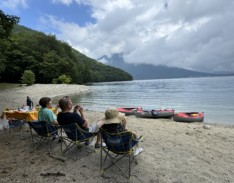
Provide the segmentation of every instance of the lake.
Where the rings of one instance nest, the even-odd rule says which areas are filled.
[[[234,77],[217,77],[195,78],[166,79],[144,80],[137,80],[121,82],[111,82],[95,83],[90,85],[92,92],[72,97],[72,101],[75,103],[80,103],[86,109],[104,112],[108,107],[141,107],[148,110],[166,108],[172,108],[177,112],[184,111],[188,112],[195,111],[205,112],[205,118],[203,122],[213,124],[221,124],[234,125]]]

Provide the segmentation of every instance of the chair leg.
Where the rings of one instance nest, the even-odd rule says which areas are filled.
[[[114,158],[107,150],[103,149],[106,154],[106,156],[104,161],[104,163],[107,157],[108,156],[112,162],[111,163],[111,164],[106,167],[102,168],[101,169],[101,174],[105,174],[103,173],[109,168],[114,165],[116,165],[119,169],[124,175],[125,176],[129,179],[130,177],[130,170],[131,172],[130,166],[128,167],[129,172],[128,174],[116,163],[125,157],[127,157],[123,155],[117,159],[116,158],[120,155],[116,155]],[[132,164],[131,163],[130,159],[129,160],[129,164],[130,165]],[[129,159],[130,157],[130,156],[129,154]],[[102,166],[104,166],[103,164]]]
[[[52,141],[53,140],[50,140],[49,149],[49,154],[53,154]]]
[[[104,172],[103,171],[103,160],[102,162],[103,154],[103,148],[101,146],[101,152],[100,165],[100,172],[102,176]],[[101,140],[101,145],[102,143],[102,138]]]
[[[33,143],[33,149],[34,147],[34,138],[32,132],[32,127],[30,125],[30,131],[31,139]]]
[[[74,145],[71,141],[70,144],[68,144],[63,152],[64,155],[67,151],[68,152],[71,148],[73,148],[75,144]]]
[[[21,141],[23,139],[22,136],[22,126],[20,124],[20,131]]]
[[[130,179],[131,173],[131,156],[129,154],[129,174],[128,178]]]
[[[25,123],[24,119],[23,121],[22,119],[20,122],[20,130],[21,136],[21,140],[23,140],[23,130]]]
[[[76,152],[76,157],[75,161],[77,161],[78,157],[77,153],[78,155],[78,146],[77,145],[76,150],[75,154]]]
[[[39,144],[36,149],[38,150],[42,144],[43,144],[46,139],[42,137],[41,139],[40,137]]]
[[[62,136],[62,127],[61,129],[60,137],[61,141],[61,147],[60,145],[61,154],[63,154],[62,145],[64,142],[64,140]]]

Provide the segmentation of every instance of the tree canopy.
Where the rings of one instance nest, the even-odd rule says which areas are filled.
[[[15,24],[17,24],[19,21],[19,17],[11,15],[6,15],[1,9],[0,12],[0,39],[1,39],[9,37]]]
[[[4,71],[5,67],[5,59],[6,61],[5,54],[6,51],[9,47],[9,43],[8,38],[10,35],[13,29],[14,25],[18,23],[19,21],[19,17],[10,15],[6,15],[1,9],[0,11],[0,75],[1,77],[1,73]]]

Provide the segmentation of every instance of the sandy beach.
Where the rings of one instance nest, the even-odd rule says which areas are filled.
[[[140,145],[144,149],[143,153],[137,156],[138,164],[134,164],[132,171],[132,175],[130,182],[169,183],[229,183],[234,182],[234,127],[215,125],[208,125],[201,123],[181,123],[172,121],[172,119],[143,119],[132,116],[127,116],[127,129],[135,131],[137,134],[145,136]],[[10,132],[6,129],[0,131],[0,182],[31,182],[68,182],[129,182],[116,167],[106,172],[104,177],[100,175],[100,149],[95,150],[91,147],[83,147],[78,153],[78,161],[72,159],[71,154],[61,155],[60,148],[60,144],[56,141],[53,142],[53,158],[47,154],[47,145],[42,146],[39,150],[33,151],[32,143],[28,126],[23,127],[23,139],[20,138],[20,129],[15,129]],[[7,107],[16,107],[20,104],[25,103],[26,96],[30,96],[33,101],[37,101],[43,96],[47,96],[52,97],[56,96],[77,94],[90,91],[90,87],[78,85],[41,85],[37,84],[29,87],[19,88],[12,90],[0,91],[1,103],[1,110]],[[85,113],[90,122],[93,123],[104,117],[103,113],[92,111],[86,109]],[[57,173],[58,171],[65,176],[42,176],[41,173]],[[121,165],[127,164],[124,160]]]
[[[78,85],[58,84],[33,84],[35,85],[25,87],[25,86],[12,89],[1,90],[0,93],[1,102],[0,107],[0,111],[2,111],[6,108],[16,108],[16,109],[24,104],[26,104],[26,97],[30,95],[30,97],[34,103],[34,105],[38,104],[40,98],[45,96],[50,97],[52,98],[56,96],[60,96],[78,94],[91,91],[89,87],[84,85]]]

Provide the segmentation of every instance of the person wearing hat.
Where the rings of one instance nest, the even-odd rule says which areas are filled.
[[[105,118],[103,119],[103,123],[104,123],[102,127],[104,129],[108,132],[111,133],[118,133],[122,132],[126,130],[126,123],[127,123],[125,118],[125,114],[121,113],[115,108],[108,108],[105,112]]]
[[[103,124],[101,128],[105,130],[110,133],[119,133],[125,131],[126,131],[126,126],[127,122],[125,116],[125,114],[121,113],[115,108],[108,108],[105,112],[105,118],[103,120]],[[137,147],[135,151],[134,152],[135,157],[137,155],[143,151],[143,148],[137,146],[139,145],[137,143],[136,147]],[[135,139],[137,139],[137,137],[136,133],[132,131],[132,133]]]
[[[96,124],[92,125],[89,125],[88,121],[85,116],[83,107],[79,105],[78,104],[73,107],[72,101],[70,99],[67,95],[59,100],[59,105],[62,111],[59,113],[57,119],[59,124],[62,125],[66,125],[76,123],[83,129],[90,132],[94,133],[99,131],[99,127],[103,125],[103,121],[102,123],[101,121]],[[97,138],[97,140],[95,144],[95,148],[97,148],[101,147],[101,135],[102,134],[98,133]],[[71,112],[72,108],[73,108],[73,112]]]

